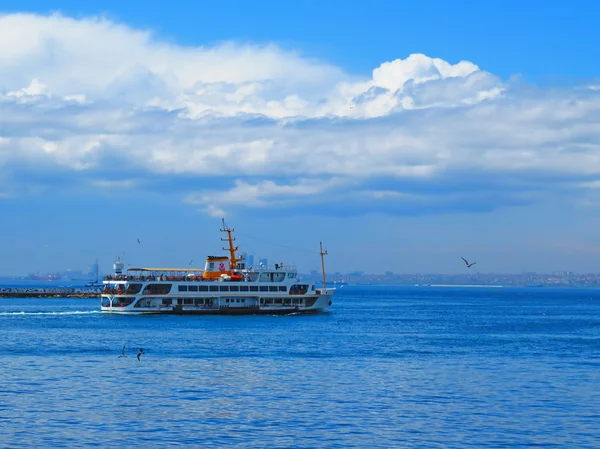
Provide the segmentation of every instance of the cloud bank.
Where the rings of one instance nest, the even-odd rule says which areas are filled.
[[[316,211],[348,215],[372,212],[415,214],[453,210],[484,211],[503,206],[528,204],[557,191],[594,204],[600,176],[600,91],[592,85],[558,89],[541,89],[501,79],[467,61],[449,62],[416,53],[384,63],[362,78],[332,65],[283,50],[274,45],[242,45],[227,43],[212,47],[183,47],[157,39],[151,33],[101,18],[74,19],[58,15],[13,14],[0,16],[0,199],[24,195],[41,195],[58,189],[110,193],[114,192],[168,192],[183,202],[218,217],[238,209],[269,211]]]

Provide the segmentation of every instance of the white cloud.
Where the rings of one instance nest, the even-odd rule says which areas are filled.
[[[0,15],[0,90],[19,97],[51,95],[81,102],[89,100],[110,100],[142,106],[157,106],[169,109],[183,109],[186,116],[195,118],[207,115],[234,116],[241,113],[260,114],[275,118],[297,116],[316,117],[334,115],[361,117],[372,117],[384,115],[397,108],[418,107],[421,100],[412,96],[427,96],[428,82],[449,79],[463,79],[445,99],[436,96],[436,101],[451,105],[495,95],[502,90],[500,82],[470,62],[462,61],[456,64],[418,54],[384,63],[373,71],[372,79],[357,80],[336,67],[304,58],[296,54],[283,51],[274,45],[244,46],[228,43],[213,47],[181,47],[156,40],[150,32],[137,30],[100,18],[77,20],[58,15],[42,16],[27,14]],[[466,81],[474,73],[485,79],[485,89],[475,83]],[[23,79],[31,84],[23,86]]]
[[[407,81],[411,81],[420,84],[428,81],[456,77],[465,77],[479,70],[479,67],[467,61],[461,61],[454,65],[437,58],[430,58],[421,54],[414,54],[403,60],[399,59],[391,62],[384,63],[378,68],[373,71],[373,85],[393,90],[401,89]]]
[[[251,183],[241,180],[236,180],[233,188],[210,189],[188,195],[185,201],[191,204],[209,205],[209,210],[218,210],[216,205],[229,206],[260,207],[272,207],[293,204],[297,199],[321,195],[337,188],[350,186],[354,183],[350,179],[333,178],[329,180],[301,178],[290,184],[277,183],[270,180]]]
[[[380,64],[369,77],[355,77],[336,67],[286,52],[273,45],[245,46],[228,43],[214,47],[184,47],[159,41],[149,33],[105,20],[21,14],[0,16],[0,106],[3,116],[0,131],[0,175],[16,175],[32,168],[50,173],[61,169],[62,181],[89,175],[91,187],[106,189],[129,187],[117,180],[151,176],[182,183],[178,191],[190,203],[200,205],[208,215],[223,216],[229,208],[285,206],[343,200],[345,206],[365,209],[378,204],[388,209],[426,204],[431,210],[444,204],[475,206],[533,201],[536,192],[568,187],[574,191],[594,185],[600,178],[600,91],[593,88],[534,89],[504,82],[468,61],[452,63],[418,54]]]
[[[227,216],[226,212],[222,209],[215,206],[212,204],[202,210],[208,215],[217,218],[226,218]]]
[[[124,189],[129,189],[135,187],[137,183],[135,179],[120,179],[116,180],[102,179],[98,179],[90,181],[90,185],[95,188],[103,190],[110,190],[115,189],[119,190]]]
[[[3,76],[0,80],[0,90],[21,91],[23,80],[37,79],[48,87],[50,92],[60,96],[82,94],[98,99],[106,95],[121,96],[123,100],[169,101],[188,92],[194,93],[202,90],[203,86],[222,83],[242,86],[254,82],[275,82],[280,90],[289,86],[308,86],[332,83],[342,75],[340,70],[332,66],[306,60],[295,54],[282,51],[274,45],[242,46],[229,42],[213,48],[195,47],[182,47],[155,40],[150,32],[137,30],[100,18],[78,20],[58,15],[44,16],[29,14],[0,15],[0,70]]]
[[[33,96],[42,95],[46,94],[47,88],[44,84],[40,83],[38,79],[34,78],[31,82],[30,85],[25,88],[19,90],[15,92],[10,92],[6,95],[9,96],[20,97],[27,96]]]

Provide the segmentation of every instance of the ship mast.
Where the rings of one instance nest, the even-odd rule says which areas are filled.
[[[320,242],[320,253],[322,265],[323,286],[324,290],[326,290],[326,278],[324,260],[324,256],[328,254],[327,251],[323,251],[322,242]]]
[[[234,229],[229,229],[225,223],[224,219],[222,219],[223,229],[221,229],[221,232],[227,232],[228,236],[227,238],[221,238],[222,241],[229,241],[229,248],[223,248],[223,250],[228,250],[230,253],[230,269],[233,270],[237,267],[237,263],[243,259],[241,258],[237,258],[235,253],[239,248],[233,246],[233,242],[236,239],[232,237],[232,232],[234,232]]]

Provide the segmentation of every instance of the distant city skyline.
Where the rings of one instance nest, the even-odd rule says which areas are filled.
[[[334,279],[347,278],[371,277],[418,276],[435,276],[439,275],[458,276],[486,276],[490,275],[527,276],[570,276],[591,275],[600,277],[600,270],[593,272],[580,272],[564,270],[557,270],[550,272],[543,272],[529,271],[505,273],[485,272],[472,269],[464,269],[466,270],[445,273],[439,272],[397,272],[388,270],[383,272],[358,270],[346,272],[326,270],[326,275]],[[102,268],[100,264],[92,263],[87,272],[83,269],[72,268],[62,269],[58,268],[47,271],[36,270],[27,272],[27,274],[8,275],[4,273],[0,273],[0,277],[23,277],[35,275],[40,277],[59,276],[69,279],[90,279],[95,278],[96,274],[103,276],[115,273],[113,263],[117,261],[116,258],[106,269]],[[321,269],[314,268],[306,271],[299,270],[304,276],[321,277],[322,273]],[[260,259],[257,263],[263,266],[269,266],[268,259]],[[254,259],[253,255],[245,254],[245,261],[251,261]],[[245,266],[250,269],[254,266],[249,263]],[[181,267],[184,271],[188,267]]]
[[[576,273],[567,271],[550,273],[537,273],[533,272],[504,274],[472,272],[459,274],[423,273],[396,273],[388,271],[384,273],[367,273],[360,271],[350,273],[330,272],[326,273],[326,281],[329,286],[340,288],[347,286],[384,285],[399,285],[415,287],[459,286],[500,287],[538,287],[579,288],[600,288],[600,273]],[[16,281],[22,282],[23,280],[36,283],[53,284],[59,283],[95,280],[95,273],[89,272],[86,277],[80,272],[62,272],[51,273],[46,276],[42,273],[32,274],[26,277],[10,277],[0,276],[0,283],[11,284]],[[304,282],[315,282],[319,284],[323,281],[322,273],[312,269],[310,273],[299,273],[299,279]]]
[[[476,262],[476,270],[489,273],[570,271],[589,274],[600,270],[600,51],[599,2],[487,2],[369,2],[306,2],[198,3],[175,0],[167,8],[157,3],[5,0],[0,13],[0,274],[19,275],[34,271],[47,272],[64,267],[82,270],[97,256],[104,271],[117,255],[133,265],[161,267],[201,264],[207,255],[222,254],[221,217],[234,229],[239,249],[260,259],[294,264],[304,273],[320,267],[319,242],[327,249],[326,270],[343,272],[462,273],[466,269],[460,257]]]

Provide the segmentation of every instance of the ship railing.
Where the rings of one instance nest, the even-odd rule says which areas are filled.
[[[161,282],[168,281],[174,281],[197,282],[207,281],[210,279],[204,279],[201,275],[193,276],[167,276],[161,275],[157,276],[153,275],[143,276],[121,275],[110,275],[105,278],[105,281],[140,281],[144,282],[153,281],[157,281]]]
[[[254,265],[246,268],[246,270],[250,272],[255,271],[253,272],[268,271],[291,271],[296,272],[297,268],[295,265],[283,264],[264,265],[258,264],[259,265]]]
[[[125,281],[129,282],[133,281],[144,282],[213,282],[223,280],[222,278],[203,278],[201,275],[197,276],[167,276],[161,275],[157,276],[153,275],[145,276],[119,275],[110,275],[105,277],[104,281],[108,283],[116,281],[120,282]],[[277,271],[292,272],[297,273],[297,269],[296,266],[290,265],[264,265],[260,266],[255,266],[247,268],[244,270],[238,270],[241,274],[245,273],[260,272],[270,271],[269,272]]]
[[[132,296],[138,294],[135,291],[127,289],[103,288],[101,291],[102,294],[124,295],[130,295]]]

